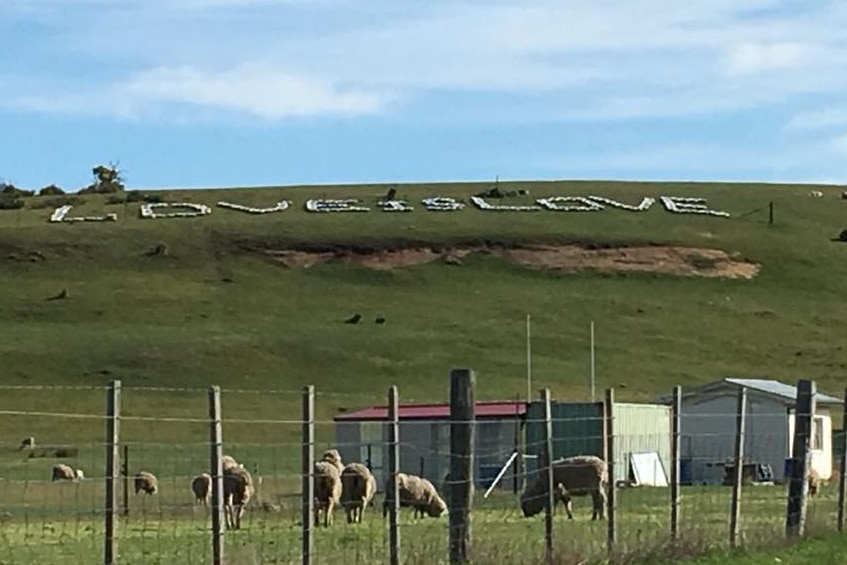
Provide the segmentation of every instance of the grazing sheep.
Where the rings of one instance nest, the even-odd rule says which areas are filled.
[[[592,520],[604,519],[604,515],[606,500],[606,487],[608,480],[608,472],[606,462],[598,457],[581,455],[558,460],[553,462],[553,482],[557,491],[555,498],[563,503],[569,519],[573,519],[571,496],[591,495],[593,502]],[[524,492],[521,497],[521,508],[525,517],[530,517],[542,511],[545,507],[546,498],[548,493],[546,475],[543,471],[535,481]]]
[[[207,473],[203,473],[195,477],[194,477],[191,483],[191,488],[195,498],[195,504],[202,503],[204,506],[208,506],[208,502],[211,495],[212,483],[212,477]]]
[[[53,467],[51,480],[54,481],[62,480],[71,481],[77,481],[84,478],[83,470],[76,470],[65,464],[57,464]]]
[[[331,449],[324,452],[322,456],[321,460],[333,464],[338,470],[340,474],[343,471],[344,467],[340,453],[335,449]]]
[[[149,495],[153,495],[157,493],[158,489],[158,482],[156,476],[151,473],[144,471],[139,471],[134,477],[134,490],[136,495],[142,491]]]
[[[236,466],[225,469],[223,475],[223,484],[226,526],[230,529],[240,529],[245,506],[247,505],[254,493],[253,481],[249,472],[241,466]]]
[[[28,449],[33,449],[35,446],[35,438],[33,437],[27,437],[22,440],[20,446],[19,445],[19,450]]]
[[[313,467],[314,483],[314,495],[315,499],[314,510],[315,527],[321,525],[328,528],[333,522],[334,508],[339,504],[342,493],[341,471],[330,461],[317,461]]]
[[[364,510],[372,500],[376,492],[376,480],[368,467],[360,463],[349,463],[343,469],[341,476],[341,504],[345,510],[348,523],[361,523]]]
[[[397,473],[397,489],[400,507],[414,507],[414,518],[423,517],[427,515],[437,518],[447,511],[447,504],[438,493],[434,485],[427,479],[414,475],[402,473]],[[387,515],[390,502],[388,493],[390,492],[391,481],[390,477],[386,484],[386,495],[383,506],[383,518]]]

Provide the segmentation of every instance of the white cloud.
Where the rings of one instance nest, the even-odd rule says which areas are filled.
[[[213,106],[243,112],[264,118],[275,119],[290,116],[302,116],[326,114],[366,114],[379,112],[387,102],[387,95],[358,89],[344,89],[325,81],[279,71],[261,64],[245,64],[236,68],[220,72],[208,72],[189,67],[163,67],[141,72],[116,87],[120,91],[125,92],[142,103],[165,102],[195,104],[201,106]]]
[[[744,74],[779,69],[796,67],[809,60],[812,50],[808,45],[792,42],[778,42],[776,43],[743,43],[730,48],[728,56],[728,69],[731,74]]]
[[[834,0],[805,7],[781,0],[716,0],[686,4],[673,0],[571,0],[525,0],[519,4],[502,1],[452,1],[322,0],[31,0],[57,18],[57,59],[110,69],[113,73],[76,92],[77,101],[53,106],[121,109],[121,103],[102,104],[104,96],[128,96],[130,108],[184,104],[243,112],[269,119],[289,115],[374,114],[390,104],[406,103],[412,120],[444,114],[439,96],[496,94],[512,97],[508,119],[627,119],[635,117],[699,115],[776,104],[809,93],[840,93],[847,89],[847,11]],[[70,5],[87,7],[69,22]],[[30,103],[40,98],[30,92],[25,97]],[[418,111],[430,102],[429,112]]]
[[[803,112],[796,115],[787,123],[787,128],[791,130],[809,130],[831,128],[847,125],[847,106],[838,106],[819,110]]]

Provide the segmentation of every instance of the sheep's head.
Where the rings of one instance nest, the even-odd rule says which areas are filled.
[[[331,449],[324,452],[322,456],[322,460],[332,463],[333,465],[340,466],[342,465],[342,460],[339,452],[335,449]]]
[[[437,518],[444,514],[447,510],[447,504],[439,495],[435,494],[432,499],[427,509],[428,515],[434,518]]]
[[[546,482],[539,479],[530,485],[521,495],[521,509],[525,517],[530,517],[535,515],[542,511],[545,507],[547,495]]]
[[[78,480],[83,479],[85,478],[84,473],[81,469],[76,469],[75,472],[75,478]]]

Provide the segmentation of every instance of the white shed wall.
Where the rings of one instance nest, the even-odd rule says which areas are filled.
[[[819,443],[821,449],[815,449],[815,437],[813,436],[810,446],[811,450],[811,461],[812,467],[818,474],[822,480],[826,481],[831,479],[833,474],[833,461],[832,428],[831,416],[828,409],[817,409],[814,419],[820,419],[820,427],[813,425],[813,434],[822,432],[822,437]],[[793,437],[794,432],[795,418],[793,409],[788,418],[788,429],[789,437]],[[790,446],[788,452],[790,457]]]

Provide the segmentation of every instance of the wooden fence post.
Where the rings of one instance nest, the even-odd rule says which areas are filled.
[[[837,527],[839,532],[843,532],[845,504],[845,494],[847,491],[847,469],[844,468],[847,466],[847,389],[845,389],[844,395],[842,421],[842,441],[839,470],[840,474],[839,479],[838,506]]]
[[[544,388],[541,393],[545,419],[543,437],[542,456],[540,461],[543,465],[542,469],[545,475],[547,496],[545,502],[545,539],[546,559],[548,563],[552,564],[554,559],[553,528],[554,507],[556,499],[555,495],[553,465],[553,438],[552,415],[551,396],[549,388]]]
[[[670,496],[670,532],[672,540],[677,540],[679,536],[679,516],[680,502],[681,472],[681,424],[682,390],[680,386],[675,386],[673,390],[673,401],[671,409],[671,473]]]
[[[608,483],[607,504],[607,551],[611,553],[614,549],[616,544],[616,486],[614,453],[614,389],[610,388],[606,390],[604,410],[605,416],[605,423],[606,449],[605,458],[607,463],[609,479]]]
[[[449,559],[451,564],[460,564],[469,562],[469,551],[471,543],[471,513],[473,490],[475,399],[475,373],[468,369],[455,369],[451,371],[450,396],[450,471],[451,479],[449,505]]]
[[[302,440],[301,445],[302,449],[301,462],[301,521],[302,547],[301,551],[302,565],[312,565],[314,552],[314,529],[313,525],[314,509],[314,483],[313,479],[315,434],[314,403],[315,394],[313,385],[308,385],[303,387],[302,404]]]
[[[119,452],[120,430],[121,395],[121,380],[112,380],[107,389],[106,450],[105,489],[105,534],[104,561],[105,565],[115,565],[117,561],[116,509],[118,497],[117,488],[120,475],[120,459]]]
[[[210,436],[210,468],[212,479],[211,506],[212,530],[212,556],[214,565],[224,565],[224,546],[223,542],[224,516],[223,474],[222,461],[223,456],[221,395],[219,386],[211,386],[208,391]]]
[[[389,504],[389,521],[390,565],[399,565],[400,559],[399,501],[397,479],[397,475],[400,471],[399,444],[399,396],[397,386],[391,386],[388,392],[388,439],[389,443],[388,447],[389,453],[388,461],[390,481],[388,490],[386,494]]]
[[[731,508],[729,542],[731,550],[736,548],[739,531],[740,513],[740,500],[743,476],[744,460],[744,441],[746,421],[747,401],[747,391],[745,387],[741,387],[738,393],[736,419],[736,433],[734,451],[734,458],[735,464],[731,504]]]
[[[807,503],[810,444],[812,428],[812,420],[816,407],[815,397],[816,393],[816,387],[814,381],[806,380],[799,380],[797,387],[797,395],[794,419],[794,433],[790,474],[790,484],[788,498],[786,521],[786,536],[791,537],[800,537],[804,533]]]

